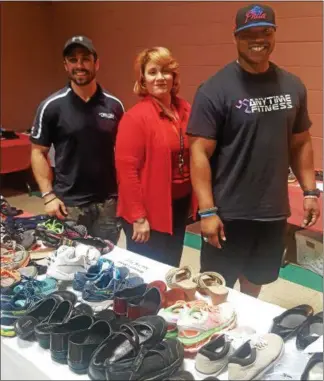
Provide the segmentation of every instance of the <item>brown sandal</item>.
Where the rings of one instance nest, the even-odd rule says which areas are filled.
[[[203,295],[211,296],[212,304],[217,305],[227,301],[228,294],[228,290],[226,287],[226,282],[222,275],[218,273],[214,272],[205,272],[200,274],[194,278],[194,283],[195,281],[198,287],[198,291]]]
[[[173,268],[168,271],[166,275],[166,282],[169,288],[174,289],[179,288],[177,289],[182,289],[185,293],[188,301],[195,300],[195,296],[197,289],[197,284],[193,280],[193,272],[190,266],[184,266],[180,268]]]

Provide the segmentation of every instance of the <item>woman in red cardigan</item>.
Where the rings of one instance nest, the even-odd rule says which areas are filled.
[[[119,187],[118,206],[118,214],[122,219],[127,241],[127,249],[163,263],[173,266],[179,266],[182,253],[184,236],[192,197],[192,191],[189,168],[189,147],[186,131],[190,110],[190,104],[177,96],[180,87],[179,76],[179,66],[168,49],[162,47],[150,48],[140,53],[136,60],[135,67],[137,78],[134,91],[141,99],[137,104],[124,114],[118,129],[116,147],[116,164]]]

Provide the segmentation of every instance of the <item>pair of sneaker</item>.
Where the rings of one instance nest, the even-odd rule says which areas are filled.
[[[181,300],[172,306],[159,311],[159,315],[163,317],[168,323],[168,330],[167,337],[177,338],[184,346],[185,352],[189,355],[197,353],[199,349],[214,337],[225,331],[235,328],[237,316],[235,311],[231,303],[227,302],[222,303],[216,306],[212,306],[202,300],[198,300],[187,303]]]
[[[50,262],[47,271],[47,275],[55,279],[63,281],[72,281],[74,277],[77,272],[86,272],[90,266],[96,264],[101,255],[99,251],[95,247],[80,244],[75,247],[63,245],[58,248],[51,256],[49,259]]]
[[[284,343],[281,337],[272,333],[261,335],[252,334],[248,335],[242,335],[238,338],[243,327],[233,330],[212,340],[200,349],[196,357],[195,364],[196,369],[200,374],[217,376],[228,368],[228,380],[247,380],[262,379],[261,377],[280,360],[284,352]]]

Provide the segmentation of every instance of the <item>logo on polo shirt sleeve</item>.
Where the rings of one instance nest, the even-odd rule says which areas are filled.
[[[102,118],[106,119],[110,119],[111,120],[116,119],[115,115],[112,113],[99,112],[101,113],[97,114]]]
[[[249,114],[254,113],[262,113],[278,111],[283,110],[292,109],[293,107],[291,96],[290,94],[284,94],[282,95],[270,96],[266,97],[254,98],[238,100],[237,104],[234,106],[238,109],[242,109],[245,113]]]

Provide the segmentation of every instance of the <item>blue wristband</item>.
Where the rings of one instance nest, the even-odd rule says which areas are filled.
[[[199,215],[201,216],[199,217],[204,218],[212,216],[217,216],[217,213],[215,212],[211,212],[207,213],[203,213]]]

